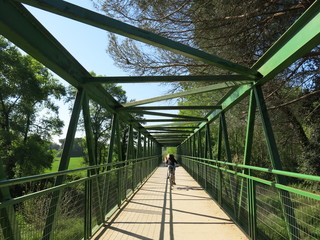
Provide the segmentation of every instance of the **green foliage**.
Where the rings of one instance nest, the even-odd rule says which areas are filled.
[[[82,138],[74,138],[73,142],[73,146],[70,155],[70,157],[82,157],[84,154],[84,139]],[[65,139],[60,139],[59,141],[61,145],[61,149],[63,149],[65,143]],[[62,153],[62,151],[56,156],[60,157]]]
[[[35,175],[41,173],[45,168],[50,168],[53,160],[54,159],[53,154],[50,150],[47,150],[47,146],[49,145],[49,142],[42,140],[40,136],[36,135],[33,135],[28,138],[26,142],[20,142],[15,145],[13,152],[13,159],[17,159],[16,166],[14,170],[15,174],[15,177],[19,177],[31,175]]]
[[[312,129],[312,131],[310,139],[310,143],[306,149],[304,151],[300,157],[299,162],[299,170],[304,173],[307,174],[315,175],[319,175],[320,171],[320,127],[318,126],[314,128],[316,129]]]
[[[58,116],[58,107],[54,104],[54,99],[61,99],[65,94],[65,88],[54,79],[48,69],[28,55],[22,55],[18,49],[2,37],[0,37],[0,142],[0,153],[4,158],[4,162],[6,169],[6,173],[10,179],[12,177],[40,173],[43,168],[50,166],[50,162],[53,158],[50,150],[46,150],[45,148],[52,135],[61,133],[63,123]],[[37,157],[33,157],[32,154]]]
[[[314,1],[267,1],[259,0],[241,1],[237,0],[225,1],[221,0],[187,1],[160,0],[156,1],[135,0],[121,1],[117,0],[103,1],[94,1],[108,15],[168,38],[249,67],[253,65]],[[284,169],[291,171],[300,171],[308,173],[319,174],[318,162],[319,146],[311,138],[310,132],[317,131],[315,122],[319,117],[319,61],[319,45],[313,51],[297,61],[281,73],[276,76],[274,80],[264,85],[265,96]],[[120,67],[137,75],[184,75],[229,74],[227,70],[218,69],[208,64],[187,58],[158,48],[150,47],[132,40],[118,38],[110,33],[108,52]],[[235,162],[242,162],[245,137],[247,102],[239,104],[230,110],[227,121],[232,155]],[[255,121],[255,138],[251,162],[260,166],[270,167],[270,162],[260,118]],[[179,105],[214,105],[228,90],[189,96],[179,100]],[[208,85],[213,83],[182,82],[172,84],[173,91],[186,90]],[[202,111],[181,111],[180,114],[196,116],[205,116],[208,112]],[[217,140],[217,127],[213,132],[212,139]],[[216,155],[217,147],[213,146],[214,150]]]
[[[177,159],[177,148],[175,147],[165,147],[167,148],[163,148],[162,155],[163,161],[168,154],[173,154]]]

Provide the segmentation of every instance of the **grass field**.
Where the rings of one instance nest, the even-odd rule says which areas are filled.
[[[68,170],[80,168],[85,167],[85,165],[83,163],[83,158],[81,157],[74,157],[70,158],[70,161]],[[60,161],[60,157],[55,157],[55,158],[52,164],[52,168],[50,169],[45,170],[45,173],[57,172],[58,170],[59,165]],[[79,172],[78,174],[79,174],[83,175]]]

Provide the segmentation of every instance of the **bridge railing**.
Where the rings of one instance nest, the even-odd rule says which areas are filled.
[[[180,156],[182,165],[193,177],[211,196],[226,212],[247,235],[252,239],[270,239],[274,240],[281,239],[285,240],[290,239],[320,239],[320,176],[315,176],[251,166],[195,157],[187,156]],[[289,184],[287,186],[276,183],[276,175],[287,176]]]
[[[30,240],[43,239],[72,240],[89,239],[110,216],[116,212],[125,201],[129,197],[144,183],[159,164],[160,156],[152,156],[108,164],[93,166],[82,168],[15,179],[0,181],[1,194],[9,196],[9,190],[17,196],[7,199],[0,203],[0,239],[7,240]],[[58,186],[54,186],[55,179],[62,176],[65,178],[62,184]]]

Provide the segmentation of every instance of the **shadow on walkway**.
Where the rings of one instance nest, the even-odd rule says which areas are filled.
[[[176,176],[178,184],[171,190],[166,175],[167,168],[159,167],[153,175],[131,199],[114,216],[92,239],[96,240],[111,239],[157,239],[161,240],[166,239],[174,240],[201,239],[230,240],[235,239],[239,240],[247,238],[237,227],[233,222],[215,203],[207,194],[191,177],[182,167],[177,168],[176,172]]]

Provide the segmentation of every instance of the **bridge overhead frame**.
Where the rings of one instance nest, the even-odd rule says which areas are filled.
[[[199,158],[213,159],[209,125],[214,121],[219,121],[218,162],[221,158],[221,150],[224,146],[227,160],[231,164],[231,158],[225,113],[246,97],[250,95],[247,131],[245,146],[245,155],[243,165],[249,165],[253,138],[253,129],[256,109],[258,109],[262,120],[270,158],[273,169],[282,170],[281,163],[261,88],[264,84],[315,47],[320,43],[320,1],[316,1],[259,60],[250,68],[245,67],[221,58],[168,39],[69,3],[57,0],[24,0],[18,1],[0,0],[0,33],[12,42],[46,66],[66,81],[78,89],[59,169],[60,173],[68,169],[71,148],[74,138],[81,109],[83,112],[89,160],[92,166],[97,165],[97,161],[93,151],[93,139],[88,104],[89,100],[95,101],[113,114],[113,120],[109,150],[108,163],[111,164],[115,146],[120,147],[122,136],[120,129],[120,121],[128,126],[129,130],[127,148],[124,160],[120,154],[117,159],[125,169],[131,160],[136,158],[158,156],[157,161],[161,161],[161,146],[178,146],[178,152],[181,156],[186,155]],[[119,77],[93,77],[78,62],[37,20],[24,6],[23,3],[38,8],[96,27],[186,56],[232,72],[230,75],[212,76],[163,76]],[[212,82],[212,85],[178,93],[142,100],[121,105],[103,88],[103,83],[120,83],[137,82],[141,83],[156,82],[174,82],[176,81],[201,81]],[[222,89],[231,89],[218,103],[213,103],[212,106],[140,106],[145,104],[207,92],[218,91]],[[295,218],[289,192],[285,190],[279,190],[279,195],[285,219],[288,236],[292,239],[300,239]],[[13,208],[1,208],[4,218],[1,218],[1,226],[4,233],[8,234],[8,239],[21,239],[15,219],[12,214]],[[52,227],[56,217],[58,203],[61,201],[61,191],[55,191],[52,198],[50,211],[47,217],[42,239],[53,239],[52,232]],[[212,111],[203,118],[162,113],[161,110],[208,109]],[[248,198],[250,211],[248,235],[254,240],[256,236],[255,199],[251,194]],[[136,113],[166,117],[171,117],[171,119],[162,118],[141,120],[134,118],[131,113]],[[7,182],[3,181],[1,199],[9,199]],[[84,238],[90,238],[92,231],[90,227],[90,219],[86,219],[86,223]],[[287,185],[286,176],[277,175],[276,184]],[[55,179],[55,188],[61,186],[65,180],[63,174]],[[141,122],[164,122],[164,124],[144,127]],[[90,176],[98,173],[100,168],[88,170]],[[248,182],[248,188],[253,189],[252,182]],[[218,202],[222,204],[222,196],[218,196]],[[110,171],[112,167],[104,167],[105,171]],[[250,174],[250,170],[243,170],[243,173]],[[172,133],[179,134],[180,136],[171,137]],[[96,194],[108,195],[108,191]],[[104,185],[102,189],[109,189]]]

